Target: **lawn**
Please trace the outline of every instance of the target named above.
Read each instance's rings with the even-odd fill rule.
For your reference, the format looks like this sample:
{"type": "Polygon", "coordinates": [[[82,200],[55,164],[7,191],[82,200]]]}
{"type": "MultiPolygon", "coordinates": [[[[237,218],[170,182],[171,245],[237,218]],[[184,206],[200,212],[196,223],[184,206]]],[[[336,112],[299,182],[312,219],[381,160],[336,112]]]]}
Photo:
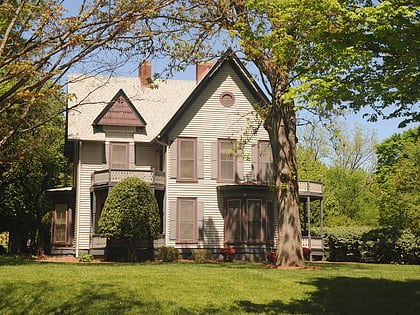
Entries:
{"type": "Polygon", "coordinates": [[[189,263],[83,264],[27,262],[6,263],[0,259],[0,314],[211,314],[250,314],[254,313],[277,314],[418,314],[420,307],[420,266],[357,264],[319,264],[324,270],[283,270],[259,268],[262,264],[240,263],[211,263],[207,264],[189,263]]]}

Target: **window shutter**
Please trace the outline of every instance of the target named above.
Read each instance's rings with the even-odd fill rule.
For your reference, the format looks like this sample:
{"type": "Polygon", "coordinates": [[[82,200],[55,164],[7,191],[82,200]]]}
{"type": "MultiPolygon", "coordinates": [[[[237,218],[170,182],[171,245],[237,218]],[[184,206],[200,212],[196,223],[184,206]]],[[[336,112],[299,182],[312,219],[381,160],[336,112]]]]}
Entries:
{"type": "Polygon", "coordinates": [[[211,179],[218,179],[218,153],[217,142],[212,142],[211,145],[211,179]]]}
{"type": "Polygon", "coordinates": [[[170,178],[177,178],[177,149],[178,141],[175,139],[172,143],[170,147],[170,178]]]}
{"type": "Polygon", "coordinates": [[[204,201],[203,203],[202,201],[197,203],[197,220],[198,234],[198,238],[199,240],[203,240],[204,238],[204,201]]]}
{"type": "MultiPolygon", "coordinates": [[[[53,244],[55,241],[55,233],[56,227],[55,229],[56,219],[56,211],[55,208],[52,212],[51,229],[51,239],[53,244]]],[[[54,205],[55,207],[55,204],[54,205]]]]}
{"type": "Polygon", "coordinates": [[[244,160],[242,154],[239,154],[237,157],[237,167],[236,180],[239,181],[243,181],[244,179],[244,160]]]}
{"type": "Polygon", "coordinates": [[[177,211],[176,207],[177,203],[176,201],[172,201],[170,202],[170,206],[169,233],[169,239],[172,240],[176,240],[176,223],[177,223],[176,219],[177,215],[176,211],[177,211]]]}
{"type": "Polygon", "coordinates": [[[198,159],[197,164],[197,175],[198,179],[203,179],[204,177],[204,142],[202,141],[198,141],[197,146],[197,155],[198,159]]]}
{"type": "Polygon", "coordinates": [[[106,142],[102,143],[101,147],[102,155],[102,165],[103,163],[106,167],[107,161],[106,147],[106,143],[104,143],[106,142]]]}
{"type": "Polygon", "coordinates": [[[253,181],[257,181],[259,177],[258,170],[259,172],[258,161],[258,144],[252,144],[251,149],[251,160],[252,172],[252,176],[251,180],[253,181]]]}
{"type": "Polygon", "coordinates": [[[72,243],[72,210],[70,207],[67,211],[67,241],[68,243],[72,243]]]}

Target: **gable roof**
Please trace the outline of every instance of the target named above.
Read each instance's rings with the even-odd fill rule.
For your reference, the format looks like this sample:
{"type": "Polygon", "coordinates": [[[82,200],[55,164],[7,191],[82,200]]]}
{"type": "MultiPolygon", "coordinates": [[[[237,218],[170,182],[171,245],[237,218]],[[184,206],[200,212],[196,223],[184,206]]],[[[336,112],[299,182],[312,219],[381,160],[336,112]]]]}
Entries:
{"type": "Polygon", "coordinates": [[[189,109],[194,102],[216,74],[218,73],[224,64],[228,63],[243,82],[260,105],[265,105],[269,103],[269,101],[265,94],[257,84],[243,64],[230,47],[217,62],[213,66],[199,83],[189,96],[157,136],[160,139],[166,139],[169,132],[181,118],[189,109]]]}
{"type": "Polygon", "coordinates": [[[102,111],[94,121],[93,124],[95,126],[103,125],[110,126],[119,126],[142,127],[146,127],[146,122],[131,102],[127,96],[121,88],[108,104],[102,111]]]}

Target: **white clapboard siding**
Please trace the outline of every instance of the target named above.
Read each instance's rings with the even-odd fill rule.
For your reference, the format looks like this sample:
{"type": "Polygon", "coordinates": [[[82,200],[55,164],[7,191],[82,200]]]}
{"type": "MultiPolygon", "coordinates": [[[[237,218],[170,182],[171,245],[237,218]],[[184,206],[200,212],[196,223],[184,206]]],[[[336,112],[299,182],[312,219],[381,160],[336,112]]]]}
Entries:
{"type": "Polygon", "coordinates": [[[79,234],[77,240],[79,249],[89,249],[90,245],[91,223],[91,196],[90,192],[91,184],[91,176],[94,171],[102,170],[102,144],[99,142],[83,142],[81,148],[81,164],[79,184],[80,201],[78,211],[78,219],[76,223],[80,225],[78,227],[79,234]]]}
{"type": "Polygon", "coordinates": [[[159,165],[158,164],[159,160],[158,153],[156,145],[147,143],[136,143],[135,148],[136,151],[135,156],[135,164],[137,169],[141,169],[141,166],[148,166],[153,169],[159,169],[159,165]]]}
{"type": "MultiPolygon", "coordinates": [[[[255,121],[255,113],[252,105],[255,101],[251,94],[229,65],[225,63],[223,67],[173,129],[169,136],[171,140],[181,137],[196,137],[198,141],[202,143],[203,157],[203,179],[199,178],[197,183],[188,183],[176,182],[175,176],[169,176],[175,163],[174,155],[176,155],[176,141],[168,148],[167,171],[167,215],[166,228],[168,245],[177,246],[174,239],[170,237],[174,224],[170,225],[171,212],[176,210],[176,201],[178,197],[193,197],[204,204],[204,239],[199,241],[198,247],[221,247],[224,243],[224,225],[222,200],[218,199],[217,190],[218,185],[214,169],[215,165],[214,160],[218,138],[229,138],[239,140],[244,134],[249,126],[249,122],[255,121]],[[224,92],[232,92],[235,97],[235,104],[230,107],[223,107],[220,103],[220,95],[224,92]]],[[[245,157],[242,162],[242,178],[247,178],[246,175],[250,176],[252,172],[251,161],[245,157]]],[[[251,141],[256,144],[258,140],[268,140],[268,135],[262,127],[251,141]]],[[[251,156],[251,142],[245,146],[245,155],[251,156]]]]}

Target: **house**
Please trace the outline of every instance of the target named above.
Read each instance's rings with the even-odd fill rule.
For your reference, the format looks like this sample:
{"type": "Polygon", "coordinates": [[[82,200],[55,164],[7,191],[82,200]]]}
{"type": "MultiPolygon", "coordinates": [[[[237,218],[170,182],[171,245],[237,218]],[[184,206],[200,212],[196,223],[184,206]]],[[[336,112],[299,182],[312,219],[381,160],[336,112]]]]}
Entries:
{"type": "MultiPolygon", "coordinates": [[[[139,177],[151,185],[159,205],[162,225],[160,238],[155,241],[155,246],[173,246],[179,249],[184,257],[188,257],[195,249],[206,248],[216,254],[222,246],[234,246],[237,250],[237,259],[264,259],[267,251],[271,251],[275,244],[276,205],[273,193],[268,184],[272,181],[271,156],[268,134],[263,128],[256,128],[260,122],[254,106],[263,106],[269,101],[241,62],[233,53],[229,51],[215,63],[209,62],[197,65],[196,81],[159,80],[151,84],[151,62],[144,62],[139,69],[139,78],[130,78],[76,75],[69,75],[68,92],[76,96],[69,103],[67,130],[67,155],[72,159],[74,167],[74,186],[70,188],[51,190],[50,194],[55,203],[52,232],[52,254],[59,255],[89,253],[102,256],[108,240],[99,237],[97,224],[108,193],[116,183],[129,176],[139,177]]],[[[301,182],[301,197],[305,200],[322,199],[322,184],[313,182],[301,182]]]]}

